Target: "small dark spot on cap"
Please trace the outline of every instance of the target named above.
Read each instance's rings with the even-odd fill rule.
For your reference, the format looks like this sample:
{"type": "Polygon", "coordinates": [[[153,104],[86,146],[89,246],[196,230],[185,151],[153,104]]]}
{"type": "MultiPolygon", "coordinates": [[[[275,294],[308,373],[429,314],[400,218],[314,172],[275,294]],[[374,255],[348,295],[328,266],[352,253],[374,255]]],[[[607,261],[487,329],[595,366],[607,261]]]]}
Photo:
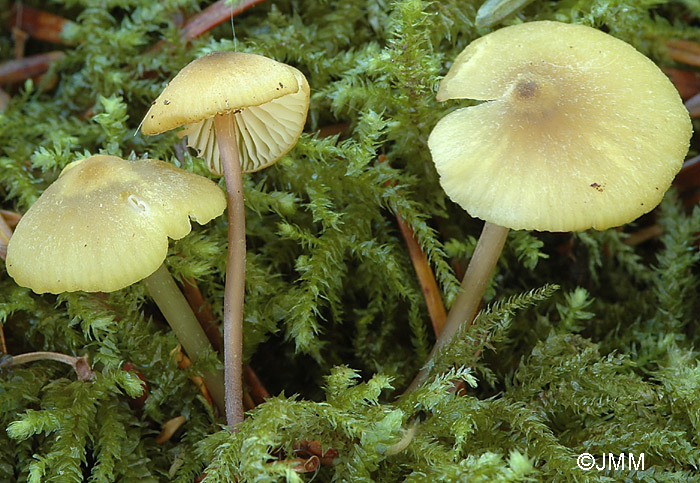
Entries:
{"type": "Polygon", "coordinates": [[[604,191],[603,186],[595,182],[590,185],[590,186],[600,192],[602,192],[604,191]]]}
{"type": "Polygon", "coordinates": [[[150,118],[154,118],[154,115],[151,115],[150,118]]]}
{"type": "Polygon", "coordinates": [[[539,88],[537,83],[533,81],[520,81],[517,86],[517,92],[518,96],[522,99],[529,99],[536,96],[538,92],[539,88]]]}
{"type": "Polygon", "coordinates": [[[284,85],[280,82],[279,81],[279,86],[280,88],[284,88],[284,85]]]}
{"type": "Polygon", "coordinates": [[[164,105],[169,105],[170,103],[170,101],[166,99],[166,100],[163,101],[164,105]]]}
{"type": "Polygon", "coordinates": [[[86,244],[88,243],[84,244],[84,248],[85,247],[89,246],[86,244]]]}
{"type": "Polygon", "coordinates": [[[152,103],[152,105],[155,105],[156,103],[155,99],[152,103]]]}
{"type": "Polygon", "coordinates": [[[655,187],[655,191],[656,189],[658,192],[659,188],[660,187],[655,187]]]}

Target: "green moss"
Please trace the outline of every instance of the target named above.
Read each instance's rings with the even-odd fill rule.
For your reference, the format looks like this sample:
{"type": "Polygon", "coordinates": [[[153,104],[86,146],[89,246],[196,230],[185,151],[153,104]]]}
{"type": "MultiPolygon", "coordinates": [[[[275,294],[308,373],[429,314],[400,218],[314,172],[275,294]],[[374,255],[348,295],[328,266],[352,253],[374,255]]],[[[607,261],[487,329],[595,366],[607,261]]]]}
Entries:
{"type": "MultiPolygon", "coordinates": [[[[150,138],[135,132],[150,102],[183,65],[207,51],[225,49],[260,53],[298,66],[308,77],[313,98],[307,127],[297,146],[275,166],[245,177],[248,243],[245,322],[245,357],[274,396],[251,411],[236,434],[226,432],[187,376],[220,364],[214,357],[202,359],[189,371],[180,370],[169,353],[177,343],[140,283],[102,298],[92,294],[37,295],[16,286],[0,263],[0,318],[10,354],[47,350],[90,357],[97,378],[82,383],[67,366],[45,361],[1,370],[0,377],[0,481],[191,481],[206,472],[206,482],[251,481],[618,481],[622,478],[679,482],[697,477],[699,450],[698,281],[700,210],[688,212],[672,192],[653,216],[663,235],[635,248],[624,242],[635,227],[577,234],[512,233],[486,297],[491,306],[436,359],[430,383],[407,396],[400,396],[426,359],[434,340],[422,293],[394,215],[398,214],[410,225],[429,260],[448,308],[460,286],[454,268],[470,257],[481,225],[444,197],[425,142],[437,120],[462,103],[438,104],[433,97],[450,61],[467,43],[490,30],[474,27],[480,0],[266,1],[235,18],[235,41],[228,21],[185,46],[173,19],[198,12],[208,3],[185,0],[154,2],[146,0],[58,0],[26,3],[76,21],[65,35],[73,46],[29,40],[27,55],[60,48],[65,54],[42,80],[6,87],[13,99],[0,116],[0,197],[3,209],[25,212],[66,164],[94,152],[169,160],[200,174],[209,175],[173,132],[150,138]],[[576,467],[576,454],[646,453],[646,472],[584,472],[576,467]],[[310,473],[296,473],[294,458],[311,457],[299,449],[302,441],[317,441],[338,453],[310,473]],[[182,414],[188,421],[165,445],[154,442],[162,423],[182,414]],[[131,361],[149,383],[148,396],[141,410],[128,405],[143,388],[135,374],[122,368],[131,361]],[[340,136],[320,137],[319,129],[340,123],[340,136]],[[458,379],[466,388],[457,395],[451,390],[458,379]],[[150,50],[161,39],[170,45],[150,50]]],[[[592,25],[632,43],[659,64],[672,65],[663,42],[670,38],[700,39],[698,2],[653,0],[534,1],[507,18],[503,24],[546,18],[592,25]]],[[[168,264],[174,275],[194,278],[219,320],[222,312],[227,222],[221,217],[171,245],[168,264]]],[[[0,32],[0,59],[14,56],[10,32],[0,32]]],[[[9,0],[0,0],[0,22],[9,21],[9,0]]]]}

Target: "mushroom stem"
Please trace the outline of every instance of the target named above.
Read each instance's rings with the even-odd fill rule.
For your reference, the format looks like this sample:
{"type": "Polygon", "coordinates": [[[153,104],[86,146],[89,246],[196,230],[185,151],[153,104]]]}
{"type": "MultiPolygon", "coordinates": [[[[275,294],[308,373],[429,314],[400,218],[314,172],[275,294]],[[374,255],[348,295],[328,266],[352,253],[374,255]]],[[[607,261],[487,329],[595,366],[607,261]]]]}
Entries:
{"type": "Polygon", "coordinates": [[[227,191],[228,205],[228,253],[224,301],[224,343],[226,394],[226,413],[229,430],[233,432],[237,424],[243,421],[243,393],[242,370],[243,332],[243,312],[245,285],[246,242],[245,237],[245,212],[243,192],[242,174],[236,137],[236,129],[233,114],[215,115],[214,124],[227,191]]]}
{"type": "Polygon", "coordinates": [[[482,298],[503,248],[509,229],[486,221],[475,250],[461,284],[460,290],[454,303],[447,316],[444,327],[434,346],[427,362],[414,379],[405,393],[409,393],[416,389],[426,381],[429,375],[432,361],[439,350],[451,341],[453,337],[463,325],[469,326],[476,315],[482,298]]]}
{"type": "MultiPolygon", "coordinates": [[[[154,273],[144,279],[144,283],[149,293],[157,305],[189,357],[195,362],[200,355],[211,348],[207,337],[182,293],[176,284],[167,268],[162,264],[154,273]]],[[[222,371],[217,371],[213,373],[203,373],[202,377],[216,405],[223,411],[224,407],[224,380],[222,371]]]]}

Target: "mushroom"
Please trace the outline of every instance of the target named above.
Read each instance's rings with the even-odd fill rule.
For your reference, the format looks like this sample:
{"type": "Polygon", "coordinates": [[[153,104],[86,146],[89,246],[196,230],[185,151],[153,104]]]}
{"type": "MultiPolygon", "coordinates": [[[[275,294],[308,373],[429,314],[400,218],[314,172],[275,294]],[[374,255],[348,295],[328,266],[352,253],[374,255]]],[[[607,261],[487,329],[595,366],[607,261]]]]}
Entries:
{"type": "MultiPolygon", "coordinates": [[[[461,324],[471,323],[504,244],[509,228],[559,232],[593,229],[602,230],[629,222],[652,210],[659,203],[682,164],[688,149],[692,128],[689,115],[672,83],[652,61],[624,42],[591,27],[548,21],[538,21],[499,29],[470,43],[457,57],[438,89],[437,101],[466,97],[487,102],[453,111],[438,122],[427,141],[445,194],[473,216],[487,221],[443,331],[434,348],[433,354],[454,336],[461,324]]],[[[427,376],[425,368],[411,386],[416,387],[427,376]]]]}
{"type": "Polygon", "coordinates": [[[141,131],[147,135],[158,134],[181,126],[185,127],[177,134],[188,137],[188,145],[196,149],[199,156],[205,159],[211,172],[225,177],[228,197],[229,245],[224,304],[224,341],[227,421],[231,430],[243,419],[242,392],[242,341],[243,303],[245,287],[245,220],[242,173],[257,171],[274,163],[293,147],[302,132],[308,110],[310,90],[304,75],[295,68],[256,54],[232,52],[214,52],[195,60],[182,69],[153,103],[142,122],[141,131]]]}
{"type": "MultiPolygon", "coordinates": [[[[20,220],[8,244],[6,263],[8,273],[17,283],[38,293],[87,292],[109,292],[116,291],[143,279],[146,287],[190,357],[194,360],[210,347],[209,341],[186,300],[163,263],[168,251],[168,238],[181,239],[191,231],[190,218],[203,225],[221,214],[225,208],[225,196],[214,182],[159,160],[127,161],[114,156],[96,155],[67,165],[54,183],[50,185],[20,220]]],[[[214,374],[205,374],[204,379],[218,406],[223,409],[223,374],[219,371],[214,374]]]]}

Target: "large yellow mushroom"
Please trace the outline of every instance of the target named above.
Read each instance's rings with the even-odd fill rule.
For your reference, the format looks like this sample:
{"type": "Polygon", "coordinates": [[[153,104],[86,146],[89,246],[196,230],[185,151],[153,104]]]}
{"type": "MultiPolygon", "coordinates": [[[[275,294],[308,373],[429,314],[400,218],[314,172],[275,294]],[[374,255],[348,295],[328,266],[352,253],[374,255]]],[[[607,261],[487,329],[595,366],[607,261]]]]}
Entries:
{"type": "Polygon", "coordinates": [[[242,342],[243,302],[245,287],[245,221],[242,173],[257,171],[274,163],[294,146],[303,129],[309,105],[309,85],[303,74],[293,67],[259,55],[234,52],[215,52],[195,60],[182,69],[153,103],[142,123],[142,133],[152,135],[183,126],[179,134],[188,138],[188,145],[196,149],[199,156],[205,159],[211,172],[225,177],[228,197],[229,243],[224,306],[224,351],[225,355],[227,420],[232,431],[243,419],[242,392],[242,342]]]}
{"type": "Polygon", "coordinates": [[[504,28],[471,42],[458,56],[438,89],[437,100],[468,98],[486,102],[452,112],[439,121],[429,138],[429,146],[442,186],[449,197],[473,216],[487,221],[434,353],[455,334],[462,323],[471,323],[510,229],[553,231],[601,230],[629,222],[653,209],[662,199],[687,154],[692,128],[689,115],[673,85],[654,63],[625,42],[590,27],[549,21],[539,21],[504,28]]]}
{"type": "MultiPolygon", "coordinates": [[[[187,302],[163,263],[168,251],[168,238],[181,239],[191,231],[190,218],[202,225],[222,214],[225,207],[225,196],[219,187],[210,180],[157,160],[127,161],[114,156],[97,155],[69,164],[20,220],[7,246],[6,266],[8,273],[19,285],[31,288],[35,293],[90,292],[112,292],[142,280],[186,351],[193,360],[210,348],[210,343],[187,302]]],[[[204,374],[204,378],[216,404],[223,410],[223,373],[204,374]]]]}

